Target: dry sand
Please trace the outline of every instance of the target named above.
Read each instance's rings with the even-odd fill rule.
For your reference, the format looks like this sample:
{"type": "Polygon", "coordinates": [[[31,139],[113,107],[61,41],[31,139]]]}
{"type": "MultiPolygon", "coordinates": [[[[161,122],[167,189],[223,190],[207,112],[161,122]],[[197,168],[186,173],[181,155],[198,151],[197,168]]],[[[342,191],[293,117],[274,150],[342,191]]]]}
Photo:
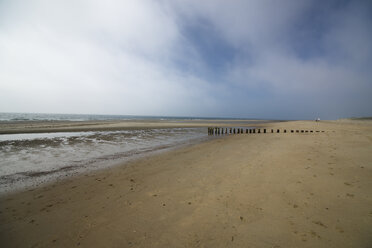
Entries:
{"type": "Polygon", "coordinates": [[[6,196],[0,199],[0,247],[297,247],[372,247],[372,122],[359,123],[339,122],[298,122],[274,123],[271,127],[326,130],[324,133],[246,134],[227,136],[177,150],[139,159],[124,165],[73,178],[36,189],[6,196]]]}

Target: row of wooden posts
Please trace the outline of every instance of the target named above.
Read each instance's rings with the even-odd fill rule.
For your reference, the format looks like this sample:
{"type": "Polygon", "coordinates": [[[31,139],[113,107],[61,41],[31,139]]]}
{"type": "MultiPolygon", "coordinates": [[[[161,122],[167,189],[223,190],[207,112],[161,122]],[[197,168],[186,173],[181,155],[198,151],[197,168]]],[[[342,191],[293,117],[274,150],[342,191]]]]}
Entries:
{"type": "MultiPolygon", "coordinates": [[[[233,134],[240,134],[247,133],[245,134],[265,133],[280,133],[281,131],[280,129],[269,129],[249,128],[226,128],[212,127],[208,127],[208,135],[214,135],[233,134]]],[[[288,133],[311,133],[315,132],[320,133],[318,132],[323,132],[325,131],[313,130],[295,130],[291,129],[293,130],[288,130],[288,133]]],[[[287,133],[287,129],[283,129],[282,132],[287,133]]]]}

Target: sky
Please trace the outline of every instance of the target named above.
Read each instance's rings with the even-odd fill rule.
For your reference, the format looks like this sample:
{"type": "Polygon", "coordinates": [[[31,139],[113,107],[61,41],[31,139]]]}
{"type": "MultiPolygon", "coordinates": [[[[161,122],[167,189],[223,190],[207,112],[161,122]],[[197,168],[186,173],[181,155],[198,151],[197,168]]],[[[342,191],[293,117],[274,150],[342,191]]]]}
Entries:
{"type": "Polygon", "coordinates": [[[280,119],[335,119],[349,117],[372,116],[372,1],[316,0],[202,0],[54,0],[0,0],[0,112],[18,112],[141,115],[222,117],[280,119]]]}

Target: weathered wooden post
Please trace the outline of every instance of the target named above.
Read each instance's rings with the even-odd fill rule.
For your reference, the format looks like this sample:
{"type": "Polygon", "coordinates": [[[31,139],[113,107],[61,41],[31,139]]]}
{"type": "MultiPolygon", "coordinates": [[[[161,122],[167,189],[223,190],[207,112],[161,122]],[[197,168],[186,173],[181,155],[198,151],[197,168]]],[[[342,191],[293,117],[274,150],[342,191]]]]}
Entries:
{"type": "Polygon", "coordinates": [[[253,133],[252,132],[252,129],[249,129],[249,134],[253,133]]]}
{"type": "Polygon", "coordinates": [[[311,133],[313,133],[313,130],[310,130],[311,133]]]}
{"type": "Polygon", "coordinates": [[[237,133],[236,132],[235,127],[233,130],[233,134],[237,133]]]}
{"type": "Polygon", "coordinates": [[[277,133],[280,133],[280,131],[281,130],[277,129],[277,133]]]}
{"type": "Polygon", "coordinates": [[[260,133],[260,129],[257,129],[257,133],[260,133]]]}
{"type": "Polygon", "coordinates": [[[286,129],[284,129],[284,133],[286,133],[286,129]]]}
{"type": "Polygon", "coordinates": [[[229,128],[229,133],[232,134],[232,128],[229,128]]]}
{"type": "Polygon", "coordinates": [[[255,129],[253,129],[252,132],[255,133],[255,129]]]}
{"type": "Polygon", "coordinates": [[[266,133],[266,129],[263,129],[263,132],[266,133]]]}
{"type": "Polygon", "coordinates": [[[243,134],[243,128],[241,128],[241,134],[243,134]]]}
{"type": "Polygon", "coordinates": [[[237,132],[239,135],[240,133],[240,129],[238,127],[237,132]]]}
{"type": "Polygon", "coordinates": [[[307,133],[308,133],[308,130],[304,131],[307,133]]]}
{"type": "Polygon", "coordinates": [[[304,133],[304,130],[301,130],[301,133],[304,133]]]}
{"type": "Polygon", "coordinates": [[[246,129],[246,134],[248,134],[248,129],[246,129]]]}
{"type": "Polygon", "coordinates": [[[293,131],[295,130],[291,130],[291,133],[295,132],[293,131]]]}
{"type": "Polygon", "coordinates": [[[273,131],[275,130],[271,129],[271,133],[275,132],[273,131]]]}
{"type": "Polygon", "coordinates": [[[296,133],[299,133],[299,130],[296,130],[296,133]]]}

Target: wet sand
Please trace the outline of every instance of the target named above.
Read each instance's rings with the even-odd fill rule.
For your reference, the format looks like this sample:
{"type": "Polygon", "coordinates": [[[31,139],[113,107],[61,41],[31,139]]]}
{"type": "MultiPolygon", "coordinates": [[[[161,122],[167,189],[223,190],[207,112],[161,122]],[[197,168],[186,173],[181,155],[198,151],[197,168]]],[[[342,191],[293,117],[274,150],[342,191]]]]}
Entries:
{"type": "Polygon", "coordinates": [[[99,131],[105,131],[124,130],[133,129],[156,128],[181,128],[193,127],[222,126],[229,126],[233,125],[250,126],[254,125],[257,123],[273,122],[272,121],[258,120],[189,120],[181,119],[179,120],[175,119],[173,120],[122,120],[100,121],[34,121],[0,122],[0,134],[36,133],[61,132],[99,131]]]}
{"type": "Polygon", "coordinates": [[[311,122],[299,121],[264,124],[269,128],[324,130],[324,133],[243,134],[224,137],[130,162],[124,165],[83,175],[28,191],[11,194],[0,198],[0,247],[372,247],[372,122],[311,122]]]}

